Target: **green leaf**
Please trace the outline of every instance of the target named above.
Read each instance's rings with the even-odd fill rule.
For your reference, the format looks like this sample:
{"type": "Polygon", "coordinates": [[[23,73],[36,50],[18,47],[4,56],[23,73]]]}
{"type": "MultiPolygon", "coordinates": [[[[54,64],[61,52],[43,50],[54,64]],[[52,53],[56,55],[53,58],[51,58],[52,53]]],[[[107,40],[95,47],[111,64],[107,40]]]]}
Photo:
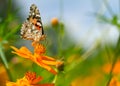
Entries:
{"type": "Polygon", "coordinates": [[[117,21],[118,19],[116,15],[115,14],[112,18],[111,24],[112,23],[113,25],[117,25],[117,21]]]}
{"type": "Polygon", "coordinates": [[[0,56],[7,70],[9,67],[8,66],[8,62],[7,61],[4,53],[3,50],[2,44],[0,42],[0,56]]]}

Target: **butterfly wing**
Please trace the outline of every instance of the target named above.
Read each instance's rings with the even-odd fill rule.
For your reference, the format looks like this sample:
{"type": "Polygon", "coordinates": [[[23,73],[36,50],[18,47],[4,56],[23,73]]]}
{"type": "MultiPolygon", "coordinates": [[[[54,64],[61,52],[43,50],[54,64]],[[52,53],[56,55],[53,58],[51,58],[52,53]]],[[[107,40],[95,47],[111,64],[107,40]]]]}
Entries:
{"type": "Polygon", "coordinates": [[[37,41],[37,42],[41,40],[44,35],[43,26],[41,20],[40,13],[36,5],[34,4],[32,4],[30,8],[29,16],[26,21],[22,24],[21,33],[21,37],[24,39],[28,40],[37,41]]]}

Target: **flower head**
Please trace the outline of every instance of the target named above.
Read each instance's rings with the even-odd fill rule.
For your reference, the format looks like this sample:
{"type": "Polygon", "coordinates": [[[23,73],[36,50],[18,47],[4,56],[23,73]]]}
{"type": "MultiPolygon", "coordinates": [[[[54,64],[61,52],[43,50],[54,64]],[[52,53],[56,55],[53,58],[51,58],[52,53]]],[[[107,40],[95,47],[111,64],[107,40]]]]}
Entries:
{"type": "Polygon", "coordinates": [[[31,60],[37,64],[38,65],[44,68],[54,74],[58,74],[57,73],[51,66],[55,66],[60,64],[63,62],[58,61],[55,59],[51,57],[44,55],[45,51],[46,51],[44,46],[42,44],[36,43],[32,43],[32,46],[34,47],[34,51],[33,55],[32,52],[28,51],[30,50],[25,47],[24,46],[19,49],[18,49],[13,46],[10,47],[15,51],[12,52],[20,56],[31,60]]]}
{"type": "Polygon", "coordinates": [[[15,82],[8,82],[7,81],[6,86],[54,86],[54,84],[38,84],[38,81],[39,83],[42,79],[43,78],[39,76],[37,77],[36,78],[36,73],[32,72],[27,72],[23,78],[19,79],[15,82]]]}
{"type": "Polygon", "coordinates": [[[59,24],[58,18],[55,17],[51,19],[51,23],[54,27],[55,26],[59,24]]]}
{"type": "Polygon", "coordinates": [[[35,53],[40,54],[44,54],[46,50],[44,46],[41,44],[34,42],[33,41],[32,45],[35,49],[34,50],[35,53]]]}

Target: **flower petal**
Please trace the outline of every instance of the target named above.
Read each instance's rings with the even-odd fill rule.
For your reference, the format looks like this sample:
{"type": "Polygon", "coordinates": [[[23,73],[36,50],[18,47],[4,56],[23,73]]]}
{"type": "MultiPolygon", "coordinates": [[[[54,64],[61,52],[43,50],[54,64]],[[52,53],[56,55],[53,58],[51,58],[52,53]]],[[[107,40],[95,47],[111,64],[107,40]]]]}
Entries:
{"type": "Polygon", "coordinates": [[[12,82],[6,82],[6,86],[18,86],[16,83],[12,82]]]}
{"type": "Polygon", "coordinates": [[[14,51],[11,52],[25,58],[32,58],[32,53],[25,47],[24,46],[19,49],[15,48],[17,47],[11,46],[11,47],[14,51]]]}
{"type": "Polygon", "coordinates": [[[47,56],[43,56],[43,60],[55,61],[55,59],[51,57],[47,56]]]}
{"type": "Polygon", "coordinates": [[[38,77],[31,82],[33,84],[35,84],[42,80],[42,77],[38,76],[40,77],[38,77]]]}
{"type": "Polygon", "coordinates": [[[36,63],[40,66],[44,68],[52,73],[56,75],[57,73],[53,68],[48,65],[43,63],[43,62],[37,60],[36,63]]]}
{"type": "Polygon", "coordinates": [[[32,45],[34,48],[34,53],[41,54],[45,53],[46,50],[44,46],[41,44],[34,42],[33,41],[32,45]]]}
{"type": "Polygon", "coordinates": [[[42,63],[49,65],[56,65],[54,66],[62,64],[61,62],[57,61],[52,61],[42,60],[42,63]]]}

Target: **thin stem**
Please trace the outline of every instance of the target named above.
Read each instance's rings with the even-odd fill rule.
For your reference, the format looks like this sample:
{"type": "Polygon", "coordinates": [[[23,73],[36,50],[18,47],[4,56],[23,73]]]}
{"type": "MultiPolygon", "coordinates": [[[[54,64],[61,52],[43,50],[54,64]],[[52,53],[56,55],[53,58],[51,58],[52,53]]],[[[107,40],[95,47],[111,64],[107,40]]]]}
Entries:
{"type": "Polygon", "coordinates": [[[119,3],[119,16],[120,14],[120,0],[118,1],[119,3]]]}
{"type": "Polygon", "coordinates": [[[106,86],[109,86],[110,83],[113,76],[113,74],[112,76],[113,70],[117,61],[117,56],[113,61],[111,69],[109,75],[109,79],[106,86]]]}
{"type": "Polygon", "coordinates": [[[118,10],[119,14],[118,12],[118,18],[120,18],[119,15],[120,17],[120,0],[118,1],[119,3],[119,9],[118,7],[119,11],[118,10]]]}
{"type": "Polygon", "coordinates": [[[111,15],[112,17],[114,15],[114,11],[113,13],[111,6],[109,5],[107,0],[103,0],[103,1],[105,5],[108,10],[108,11],[111,15]]]}
{"type": "Polygon", "coordinates": [[[61,23],[59,23],[58,30],[58,55],[61,56],[62,50],[63,41],[64,35],[64,25],[61,23]]]}
{"type": "Polygon", "coordinates": [[[110,52],[107,46],[108,45],[105,45],[105,49],[107,56],[109,60],[109,62],[112,62],[112,55],[111,57],[110,52]]]}
{"type": "Polygon", "coordinates": [[[60,20],[62,20],[63,16],[63,0],[60,0],[60,20]]]}
{"type": "Polygon", "coordinates": [[[113,70],[117,61],[117,60],[119,56],[120,44],[120,34],[119,32],[119,37],[116,47],[115,51],[116,51],[114,55],[113,60],[112,66],[109,74],[110,76],[106,86],[109,86],[110,82],[111,82],[113,70]]]}
{"type": "MultiPolygon", "coordinates": [[[[62,56],[61,55],[61,50],[62,44],[61,46],[62,42],[60,33],[59,32],[58,36],[58,40],[57,38],[58,42],[58,56],[62,56]]],[[[57,28],[60,29],[62,28],[59,28],[60,26],[57,28]]],[[[59,58],[60,58],[61,57],[59,57],[59,58]]]]}

